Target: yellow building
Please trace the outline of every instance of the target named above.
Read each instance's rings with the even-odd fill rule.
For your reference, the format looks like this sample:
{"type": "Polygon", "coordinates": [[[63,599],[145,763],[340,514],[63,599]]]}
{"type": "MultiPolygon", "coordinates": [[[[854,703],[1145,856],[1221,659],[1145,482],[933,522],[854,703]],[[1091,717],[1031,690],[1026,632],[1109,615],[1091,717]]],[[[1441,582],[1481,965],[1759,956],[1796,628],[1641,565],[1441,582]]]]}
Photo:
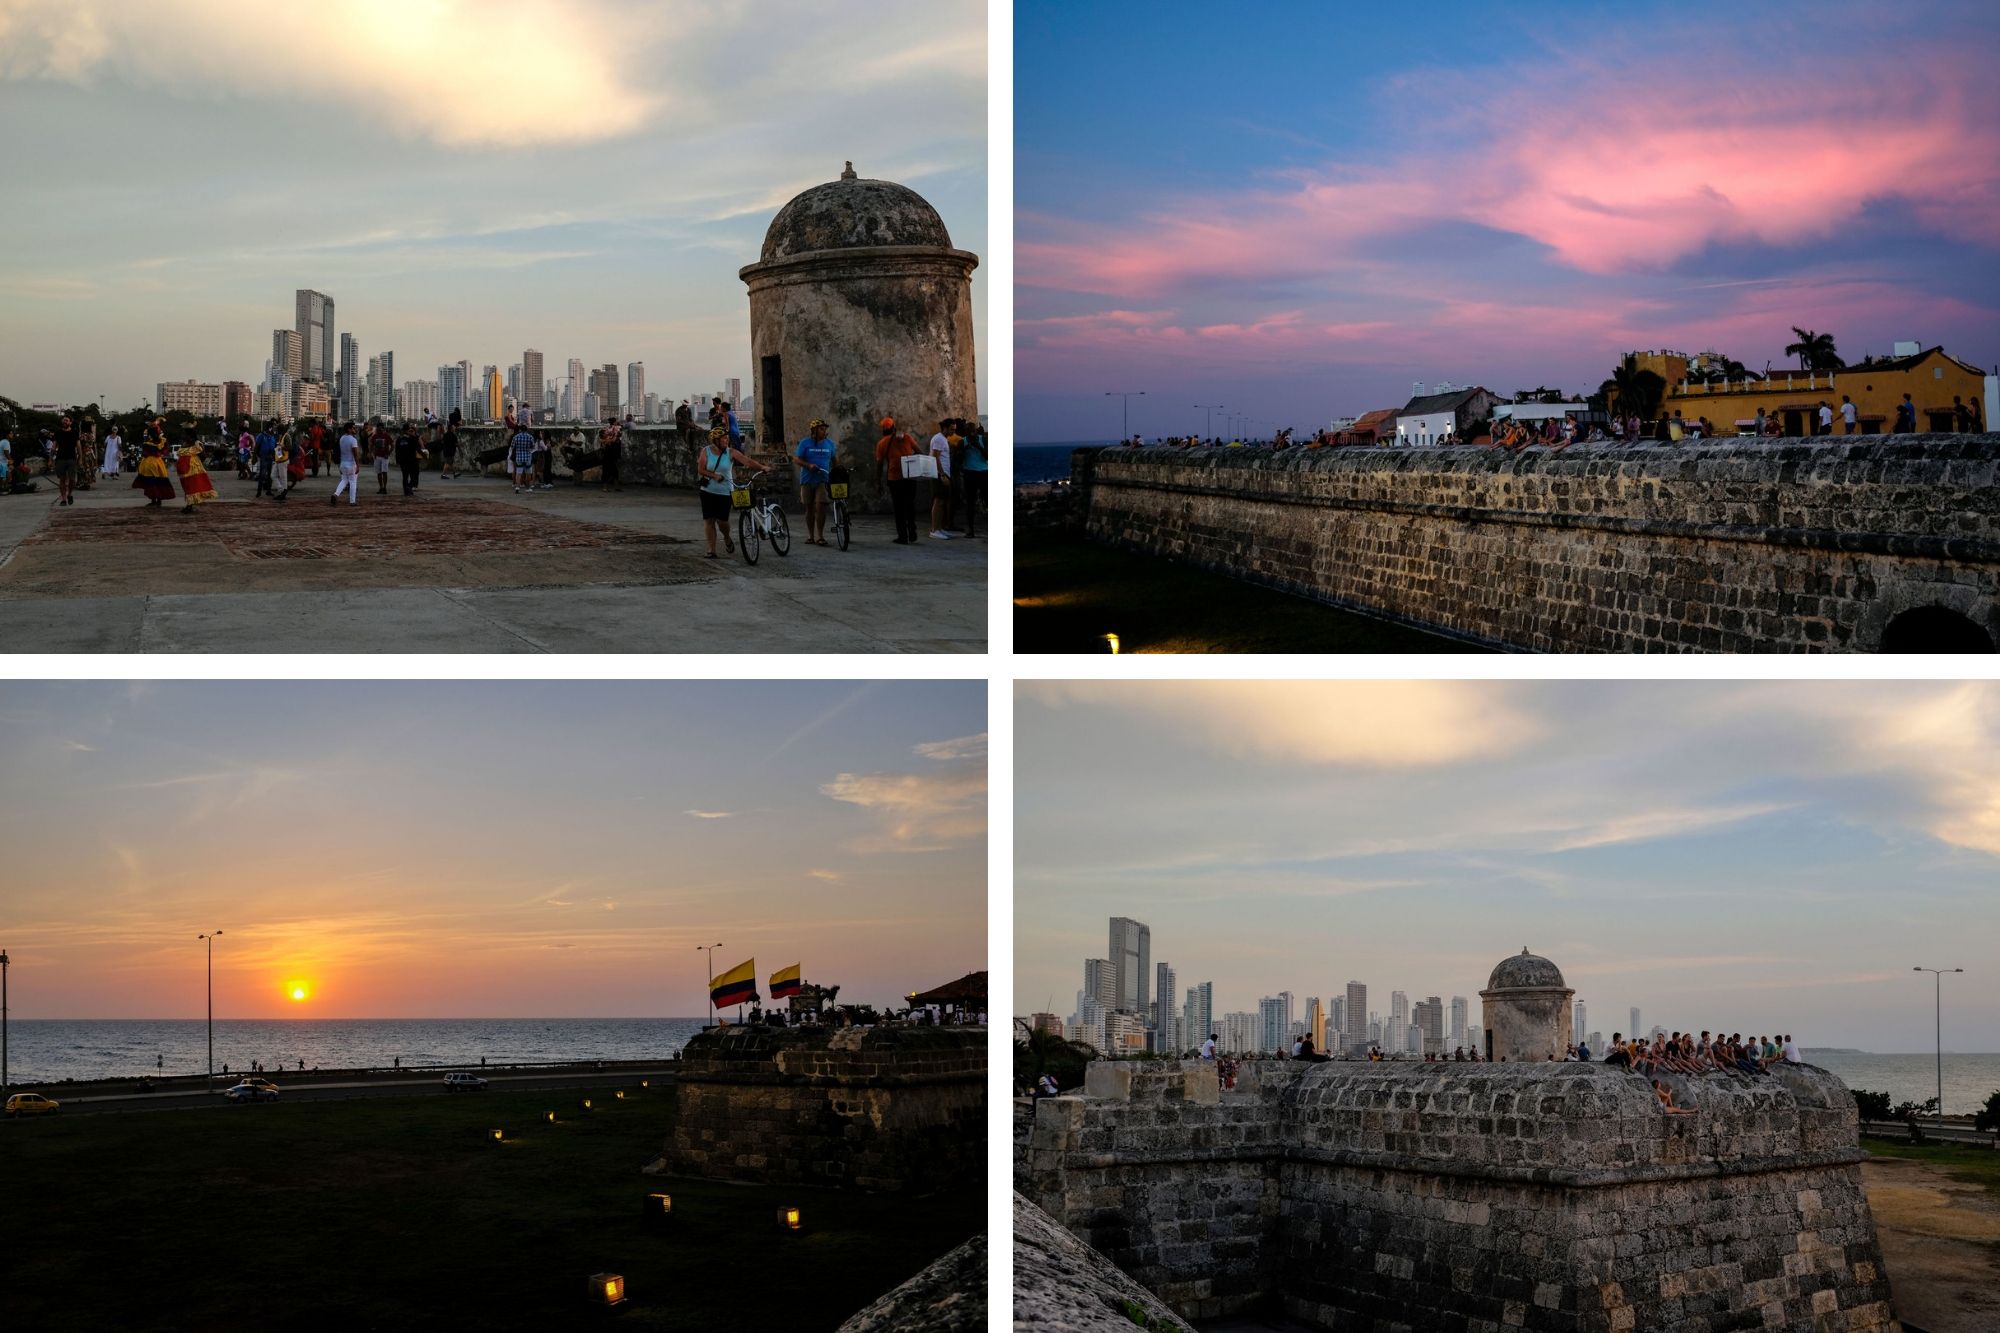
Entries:
{"type": "Polygon", "coordinates": [[[1638,367],[1659,374],[1669,385],[1660,412],[1670,418],[1677,412],[1690,423],[1705,416],[1714,435],[1751,433],[1759,409],[1780,419],[1785,436],[1811,435],[1816,428],[1818,406],[1824,401],[1834,413],[1833,434],[1845,433],[1840,409],[1844,395],[1857,406],[1857,433],[1881,433],[1891,429],[1904,393],[1912,397],[1918,431],[1953,431],[1954,397],[1975,405],[1986,430],[1994,427],[1987,415],[1986,375],[1935,346],[1911,355],[1883,358],[1834,372],[1775,371],[1769,378],[1707,383],[1688,381],[1690,363],[1702,369],[1712,353],[1693,357],[1671,351],[1633,352],[1638,367]]]}

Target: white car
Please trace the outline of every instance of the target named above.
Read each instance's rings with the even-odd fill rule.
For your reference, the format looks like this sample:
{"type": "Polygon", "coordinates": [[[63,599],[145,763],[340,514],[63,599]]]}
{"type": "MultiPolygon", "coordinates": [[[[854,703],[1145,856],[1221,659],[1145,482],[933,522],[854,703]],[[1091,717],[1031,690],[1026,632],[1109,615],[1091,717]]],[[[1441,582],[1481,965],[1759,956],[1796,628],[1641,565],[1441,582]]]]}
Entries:
{"type": "Polygon", "coordinates": [[[260,1101],[277,1101],[280,1095],[279,1089],[267,1081],[259,1079],[247,1079],[226,1090],[223,1095],[228,1100],[239,1103],[248,1103],[260,1101]]]}
{"type": "Polygon", "coordinates": [[[484,1091],[488,1089],[488,1080],[470,1073],[457,1072],[444,1075],[444,1082],[447,1092],[470,1091],[484,1091]]]}

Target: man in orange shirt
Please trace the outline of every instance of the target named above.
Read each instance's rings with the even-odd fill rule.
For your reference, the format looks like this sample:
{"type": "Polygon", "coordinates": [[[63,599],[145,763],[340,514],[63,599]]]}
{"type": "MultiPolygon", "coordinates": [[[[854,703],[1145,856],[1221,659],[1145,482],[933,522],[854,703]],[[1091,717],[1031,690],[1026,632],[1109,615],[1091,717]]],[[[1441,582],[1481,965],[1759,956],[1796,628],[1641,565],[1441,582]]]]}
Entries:
{"type": "Polygon", "coordinates": [[[896,544],[914,544],[917,538],[915,512],[915,479],[904,479],[902,460],[919,452],[917,441],[906,432],[898,431],[893,417],[885,417],[880,421],[881,435],[876,448],[878,485],[885,481],[891,497],[897,531],[896,544]]]}

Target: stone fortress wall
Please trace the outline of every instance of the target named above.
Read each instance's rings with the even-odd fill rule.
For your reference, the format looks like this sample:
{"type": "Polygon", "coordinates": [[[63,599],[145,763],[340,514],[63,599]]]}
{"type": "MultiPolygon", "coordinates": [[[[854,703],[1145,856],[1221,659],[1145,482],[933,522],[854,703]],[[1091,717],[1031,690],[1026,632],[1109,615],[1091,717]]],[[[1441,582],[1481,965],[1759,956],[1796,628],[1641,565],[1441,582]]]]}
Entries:
{"type": "Polygon", "coordinates": [[[662,1167],[667,1174],[762,1183],[798,1183],[886,1192],[929,1193],[984,1180],[986,1029],[907,1026],[781,1028],[745,1025],[707,1030],[690,1039],[680,1056],[677,1117],[662,1167]]]}
{"type": "Polygon", "coordinates": [[[1551,1330],[1894,1329],[1888,1287],[1859,1174],[1858,1123],[1851,1095],[1835,1076],[1810,1066],[1783,1066],[1754,1081],[1717,1075],[1669,1081],[1698,1115],[1667,1115],[1641,1076],[1595,1063],[1247,1062],[1234,1090],[1219,1090],[1214,1064],[1103,1062],[1089,1066],[1083,1094],[1042,1100],[1016,1126],[1016,1185],[1025,1196],[1188,1319],[1276,1306],[1309,1326],[1551,1330]]]}
{"type": "Polygon", "coordinates": [[[1708,440],[1516,453],[1492,449],[1097,449],[1075,454],[1071,519],[1098,542],[1174,558],[1315,599],[1502,646],[1538,651],[1870,651],[1908,645],[1907,634],[1984,634],[1988,651],[2000,642],[2000,434],[1836,437],[1805,441],[1708,440]]]}

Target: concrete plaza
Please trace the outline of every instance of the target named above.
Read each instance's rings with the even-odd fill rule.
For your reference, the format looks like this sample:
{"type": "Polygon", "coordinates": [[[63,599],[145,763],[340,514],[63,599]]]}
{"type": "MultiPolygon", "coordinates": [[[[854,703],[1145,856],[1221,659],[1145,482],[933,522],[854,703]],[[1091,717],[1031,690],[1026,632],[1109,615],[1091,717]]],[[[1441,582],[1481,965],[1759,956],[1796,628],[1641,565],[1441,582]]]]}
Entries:
{"type": "Polygon", "coordinates": [[[500,477],[423,478],[417,496],[405,498],[394,475],[386,497],[365,472],[360,504],[329,506],[332,478],[307,478],[283,505],[254,497],[254,485],[222,470],[213,474],[220,498],[191,514],[147,507],[126,476],[78,492],[76,504],[62,509],[47,478],[33,494],[0,495],[0,649],[11,652],[980,652],[986,649],[987,543],[983,537],[897,546],[887,517],[858,517],[849,551],[807,545],[794,500],[788,557],[767,548],[754,568],[737,556],[705,559],[697,498],[689,489],[637,487],[607,494],[592,483],[519,495],[500,477]]]}

